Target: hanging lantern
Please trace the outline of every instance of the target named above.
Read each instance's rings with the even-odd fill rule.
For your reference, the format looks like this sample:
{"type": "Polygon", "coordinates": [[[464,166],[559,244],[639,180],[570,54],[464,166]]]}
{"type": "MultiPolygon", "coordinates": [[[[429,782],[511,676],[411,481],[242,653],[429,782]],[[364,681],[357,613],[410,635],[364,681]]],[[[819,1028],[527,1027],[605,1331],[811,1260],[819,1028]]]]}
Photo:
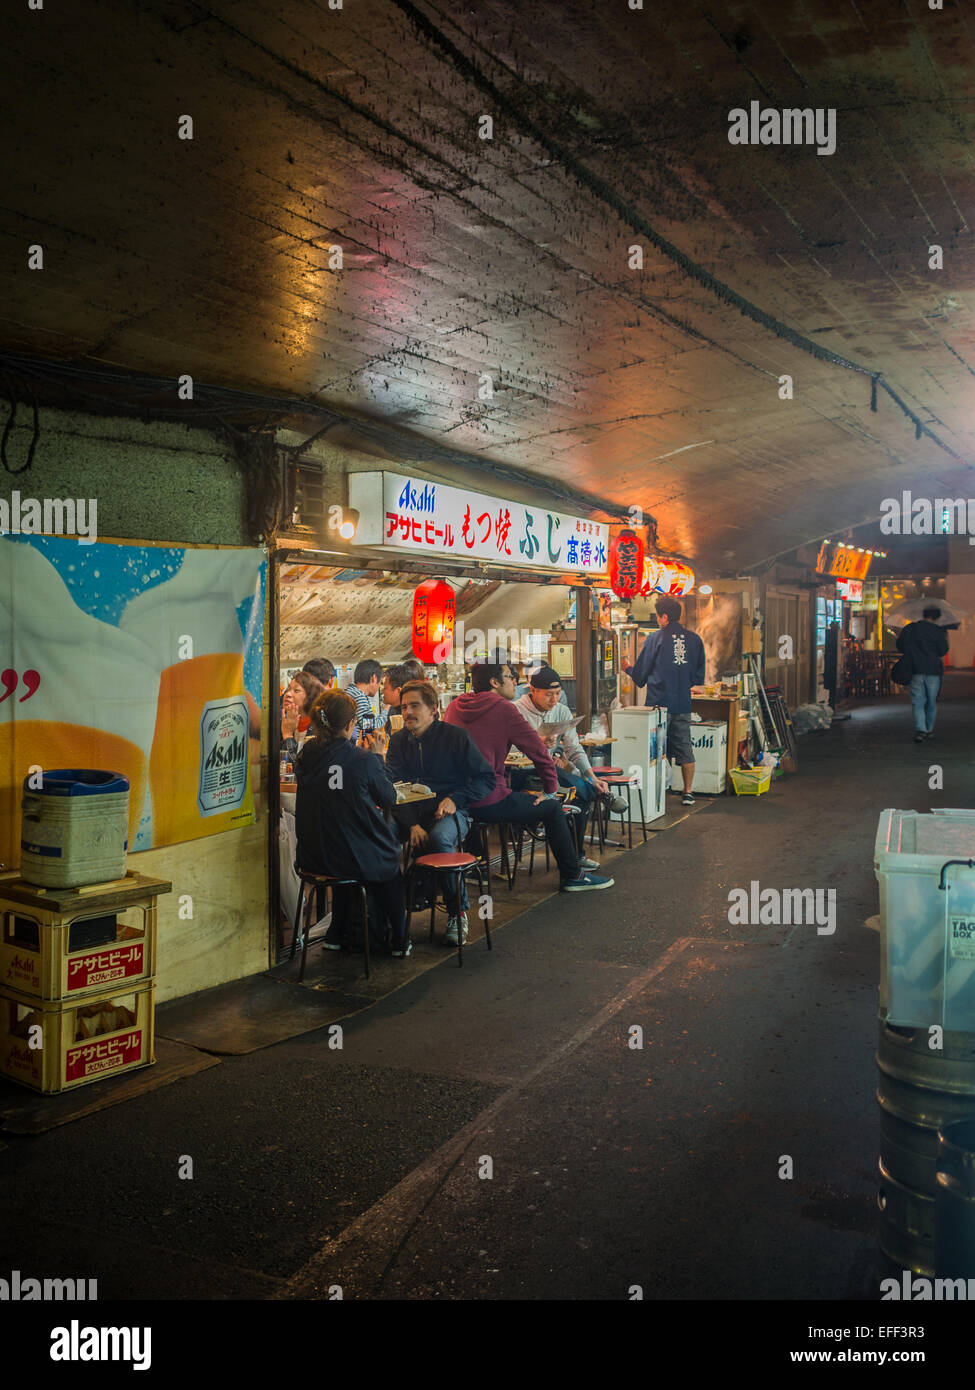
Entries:
{"type": "Polygon", "coordinates": [[[638,594],[642,585],[645,553],[644,543],[640,537],[627,527],[619,533],[610,545],[609,564],[610,587],[619,598],[629,600],[638,594]]]}
{"type": "Polygon", "coordinates": [[[684,597],[694,587],[695,577],[693,570],[682,561],[657,559],[657,570],[653,590],[676,598],[684,597]]]}
{"type": "Polygon", "coordinates": [[[448,659],[452,653],[455,617],[455,596],[452,587],[443,580],[431,579],[419,585],[414,592],[412,616],[412,649],[416,657],[425,664],[438,664],[448,659]]]}
{"type": "Polygon", "coordinates": [[[644,559],[642,586],[639,591],[641,595],[646,596],[655,590],[660,572],[660,562],[649,554],[644,559]]]}

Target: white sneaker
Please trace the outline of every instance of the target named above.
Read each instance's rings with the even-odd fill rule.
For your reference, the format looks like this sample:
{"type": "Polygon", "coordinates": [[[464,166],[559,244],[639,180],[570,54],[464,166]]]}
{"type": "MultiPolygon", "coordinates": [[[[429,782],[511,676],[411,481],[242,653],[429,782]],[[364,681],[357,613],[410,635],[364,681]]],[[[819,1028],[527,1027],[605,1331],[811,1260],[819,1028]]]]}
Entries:
{"type": "Polygon", "coordinates": [[[595,861],[589,858],[580,858],[580,870],[592,872],[598,870],[600,866],[598,861],[595,861]]]}
{"type": "Polygon", "coordinates": [[[468,919],[466,913],[462,913],[459,917],[450,917],[447,926],[445,940],[447,945],[456,946],[460,944],[466,944],[468,939],[468,919]],[[462,933],[462,940],[458,942],[458,926],[462,933]]]}

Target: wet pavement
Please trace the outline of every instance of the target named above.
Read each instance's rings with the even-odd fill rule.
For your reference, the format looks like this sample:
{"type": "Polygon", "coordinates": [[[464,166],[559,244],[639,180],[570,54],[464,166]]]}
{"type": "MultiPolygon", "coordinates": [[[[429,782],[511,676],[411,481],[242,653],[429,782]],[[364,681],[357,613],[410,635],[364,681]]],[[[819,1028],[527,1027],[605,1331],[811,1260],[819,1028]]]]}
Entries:
{"type": "Polygon", "coordinates": [[[863,923],[878,910],[872,844],[881,809],[975,805],[974,679],[959,674],[947,680],[936,741],[916,747],[904,698],[856,708],[851,719],[800,740],[800,770],[759,798],[722,798],[615,862],[615,889],[575,898],[553,896],[504,926],[490,955],[478,942],[458,971],[451,957],[342,1023],[342,1048],[328,1027],[249,1053],[40,1136],[5,1135],[0,1150],[0,1268],[99,1279],[99,1298],[326,1298],[339,1285],[345,1298],[626,1300],[638,1286],[647,1300],[876,1298],[876,1168],[879,1142],[875,1084],[878,936],[863,923]],[[729,891],[760,887],[835,890],[835,929],[729,922],[729,891]],[[928,791],[934,765],[943,768],[943,791],[928,791]]]}

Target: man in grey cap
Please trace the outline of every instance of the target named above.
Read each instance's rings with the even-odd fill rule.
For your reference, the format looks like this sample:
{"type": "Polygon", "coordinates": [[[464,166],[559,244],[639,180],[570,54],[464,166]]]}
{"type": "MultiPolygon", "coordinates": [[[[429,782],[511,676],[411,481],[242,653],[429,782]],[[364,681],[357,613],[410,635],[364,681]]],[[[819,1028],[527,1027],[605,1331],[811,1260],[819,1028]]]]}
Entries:
{"type": "MultiPolygon", "coordinates": [[[[553,753],[560,785],[575,788],[575,802],[580,805],[587,819],[597,796],[606,796],[613,812],[625,812],[628,804],[620,795],[612,794],[608,784],[597,776],[574,728],[567,729],[561,736],[547,735],[544,726],[571,721],[573,715],[564,700],[560,678],[553,668],[544,664],[531,676],[527,692],[514,701],[515,707],[536,730],[547,744],[561,743],[562,753],[553,753]]],[[[511,781],[514,788],[516,773],[511,781]]]]}

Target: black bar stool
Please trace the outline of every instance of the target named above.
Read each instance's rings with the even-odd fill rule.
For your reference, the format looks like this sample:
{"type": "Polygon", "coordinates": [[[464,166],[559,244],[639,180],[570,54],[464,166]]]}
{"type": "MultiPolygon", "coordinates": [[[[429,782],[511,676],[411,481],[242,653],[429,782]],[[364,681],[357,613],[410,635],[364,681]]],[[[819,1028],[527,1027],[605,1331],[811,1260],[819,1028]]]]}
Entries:
{"type": "MultiPolygon", "coordinates": [[[[582,807],[569,801],[574,792],[561,791],[555,794],[562,804],[563,815],[567,819],[575,848],[579,857],[583,858],[582,831],[582,823],[584,819],[582,807]]],[[[532,875],[536,842],[544,843],[546,872],[551,868],[550,849],[547,836],[542,827],[526,826],[531,839],[531,845],[529,861],[529,876],[532,875]]]]}
{"type": "Polygon", "coordinates": [[[304,872],[296,867],[301,884],[302,905],[298,915],[299,921],[293,933],[290,960],[294,959],[299,933],[302,937],[302,949],[299,982],[303,981],[311,928],[314,924],[314,905],[317,895],[317,889],[341,886],[357,886],[361,895],[363,922],[363,941],[366,979],[370,974],[368,898],[364,882],[353,878],[341,878],[304,872]]]}
{"type": "MultiPolygon", "coordinates": [[[[638,776],[629,777],[625,775],[611,775],[604,778],[611,788],[618,788],[621,792],[625,787],[626,793],[626,824],[628,848],[632,850],[632,815],[631,792],[634,788],[638,793],[640,812],[644,843],[647,843],[647,836],[642,788],[638,776]]],[[[624,827],[623,816],[623,811],[614,812],[607,806],[607,817],[610,822],[614,813],[620,816],[621,835],[624,827]]]]}
{"type": "MultiPolygon", "coordinates": [[[[484,894],[483,862],[474,855],[464,851],[424,854],[414,859],[407,886],[407,939],[410,934],[412,911],[412,881],[416,870],[421,867],[430,871],[435,875],[434,888],[431,899],[429,940],[433,940],[438,885],[446,903],[446,883],[441,881],[440,874],[475,872],[478,878],[479,898],[484,894]]],[[[463,929],[458,923],[458,965],[463,965],[463,929]]],[[[487,949],[491,950],[489,919],[484,920],[487,949]]]]}

